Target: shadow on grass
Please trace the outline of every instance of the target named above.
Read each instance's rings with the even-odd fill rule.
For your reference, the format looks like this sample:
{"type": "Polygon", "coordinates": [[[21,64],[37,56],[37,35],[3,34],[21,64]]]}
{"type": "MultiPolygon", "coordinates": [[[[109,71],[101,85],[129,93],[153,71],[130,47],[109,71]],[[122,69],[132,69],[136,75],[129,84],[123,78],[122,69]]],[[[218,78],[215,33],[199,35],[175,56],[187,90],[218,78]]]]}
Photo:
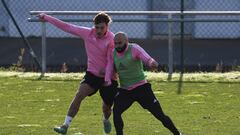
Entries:
{"type": "Polygon", "coordinates": [[[181,94],[182,93],[183,81],[183,74],[185,73],[181,72],[180,75],[178,83],[178,87],[177,94],[181,94]]]}
{"type": "MultiPolygon", "coordinates": [[[[155,82],[164,83],[162,82],[171,83],[178,83],[180,87],[182,84],[180,84],[180,82],[183,83],[218,83],[233,84],[240,84],[240,81],[234,81],[236,82],[232,81],[233,82],[227,81],[194,81],[196,80],[192,81],[187,81],[181,80],[181,76],[179,79],[180,80],[172,81],[160,80],[155,82]]],[[[152,82],[152,80],[149,81],[152,82]]]]}

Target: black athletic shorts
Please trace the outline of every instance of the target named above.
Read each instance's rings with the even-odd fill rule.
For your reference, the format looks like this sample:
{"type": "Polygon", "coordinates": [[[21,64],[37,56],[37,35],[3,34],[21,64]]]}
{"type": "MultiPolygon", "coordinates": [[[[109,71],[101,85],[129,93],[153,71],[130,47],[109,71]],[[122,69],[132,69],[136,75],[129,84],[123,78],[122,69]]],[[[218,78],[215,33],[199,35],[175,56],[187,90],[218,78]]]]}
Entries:
{"type": "Polygon", "coordinates": [[[155,103],[159,103],[152,90],[151,85],[152,84],[146,83],[142,85],[137,87],[132,90],[127,90],[120,88],[118,88],[118,92],[115,98],[114,105],[114,107],[120,109],[120,110],[124,110],[129,107],[136,101],[145,109],[148,109],[156,105],[155,104],[155,103]]]}
{"type": "Polygon", "coordinates": [[[94,92],[87,96],[91,96],[93,95],[99,90],[100,95],[103,100],[105,103],[106,104],[112,106],[114,99],[115,96],[117,92],[117,88],[118,84],[117,81],[113,80],[112,79],[112,84],[109,86],[103,86],[104,84],[104,78],[102,77],[98,77],[93,74],[92,73],[87,71],[82,81],[81,80],[81,84],[84,83],[88,84],[91,87],[95,90],[94,92]]]}

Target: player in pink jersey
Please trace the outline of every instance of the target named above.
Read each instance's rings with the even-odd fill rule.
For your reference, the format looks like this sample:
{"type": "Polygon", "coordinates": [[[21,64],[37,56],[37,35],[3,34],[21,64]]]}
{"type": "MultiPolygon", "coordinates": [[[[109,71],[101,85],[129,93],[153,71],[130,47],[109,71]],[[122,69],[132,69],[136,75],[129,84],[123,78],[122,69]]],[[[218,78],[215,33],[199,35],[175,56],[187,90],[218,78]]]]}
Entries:
{"type": "Polygon", "coordinates": [[[86,98],[84,97],[90,96],[94,94],[99,90],[101,96],[103,101],[103,107],[102,105],[103,113],[103,119],[104,129],[105,133],[109,133],[111,130],[111,124],[109,120],[111,113],[114,97],[116,93],[116,88],[118,84],[114,75],[110,77],[106,77],[106,74],[112,74],[113,69],[111,60],[111,54],[114,48],[114,40],[113,42],[114,34],[108,30],[109,26],[111,22],[110,16],[103,12],[101,12],[95,16],[93,20],[94,24],[94,28],[82,27],[84,26],[79,26],[64,22],[58,19],[42,13],[37,16],[44,21],[46,21],[64,31],[72,34],[79,37],[84,40],[86,50],[88,59],[87,64],[87,70],[83,80],[81,81],[79,89],[78,89],[74,98],[70,105],[65,121],[62,126],[56,127],[54,129],[57,133],[66,134],[69,126],[72,120],[76,115],[80,107],[81,102],[86,98]]]}

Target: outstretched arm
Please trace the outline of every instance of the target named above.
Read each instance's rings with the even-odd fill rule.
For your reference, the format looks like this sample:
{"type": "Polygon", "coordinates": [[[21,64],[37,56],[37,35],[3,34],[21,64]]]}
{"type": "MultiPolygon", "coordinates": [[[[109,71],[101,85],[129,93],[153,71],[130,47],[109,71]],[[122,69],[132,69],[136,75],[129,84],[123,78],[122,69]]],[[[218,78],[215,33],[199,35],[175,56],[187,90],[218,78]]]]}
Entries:
{"type": "Polygon", "coordinates": [[[76,25],[65,22],[58,19],[49,15],[44,14],[46,13],[42,13],[37,16],[41,19],[41,20],[46,21],[50,23],[55,26],[64,31],[80,37],[84,39],[85,39],[88,34],[90,33],[91,29],[87,27],[78,26],[76,25]]]}
{"type": "Polygon", "coordinates": [[[133,58],[142,60],[144,63],[152,69],[154,69],[158,68],[158,64],[159,66],[158,62],[155,61],[145,50],[138,45],[133,45],[132,54],[133,54],[133,58]]]}

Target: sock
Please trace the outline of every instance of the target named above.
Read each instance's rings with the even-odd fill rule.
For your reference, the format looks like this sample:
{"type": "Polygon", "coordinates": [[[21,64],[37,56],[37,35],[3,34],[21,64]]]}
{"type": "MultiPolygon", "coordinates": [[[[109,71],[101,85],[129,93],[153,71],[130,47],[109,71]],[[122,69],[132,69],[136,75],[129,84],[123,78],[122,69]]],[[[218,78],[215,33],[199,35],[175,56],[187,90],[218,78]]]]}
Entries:
{"type": "Polygon", "coordinates": [[[68,116],[66,116],[65,120],[64,125],[69,126],[72,121],[72,117],[68,116]]]}

